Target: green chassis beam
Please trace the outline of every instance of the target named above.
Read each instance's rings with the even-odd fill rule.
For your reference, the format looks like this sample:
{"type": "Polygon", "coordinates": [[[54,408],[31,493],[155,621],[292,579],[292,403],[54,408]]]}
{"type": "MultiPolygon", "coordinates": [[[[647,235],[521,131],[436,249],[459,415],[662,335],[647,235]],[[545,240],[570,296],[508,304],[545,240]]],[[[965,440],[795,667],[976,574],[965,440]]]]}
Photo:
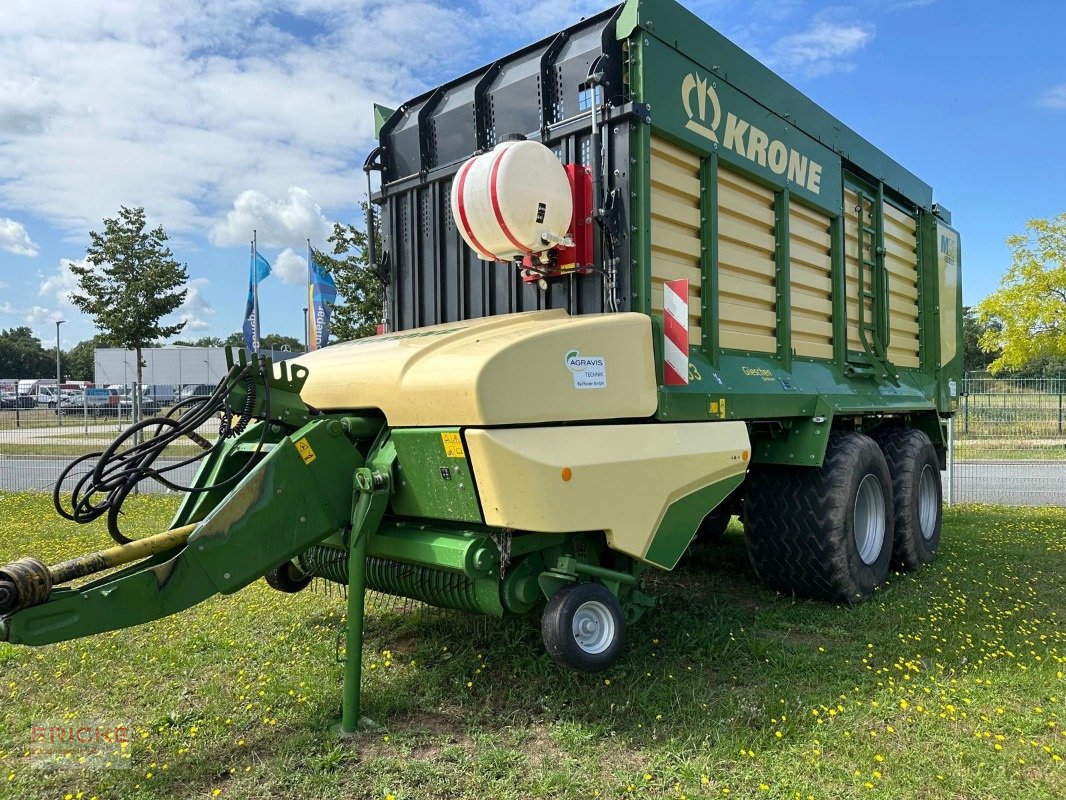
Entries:
{"type": "Polygon", "coordinates": [[[339,420],[315,420],[275,445],[239,484],[200,524],[183,547],[77,589],[55,589],[45,603],[19,611],[1,622],[0,639],[19,644],[42,645],[138,625],[182,611],[217,593],[230,595],[348,524],[352,511],[350,476],[364,463],[361,454],[346,436],[339,420]],[[308,447],[315,458],[307,458],[308,447]]]}

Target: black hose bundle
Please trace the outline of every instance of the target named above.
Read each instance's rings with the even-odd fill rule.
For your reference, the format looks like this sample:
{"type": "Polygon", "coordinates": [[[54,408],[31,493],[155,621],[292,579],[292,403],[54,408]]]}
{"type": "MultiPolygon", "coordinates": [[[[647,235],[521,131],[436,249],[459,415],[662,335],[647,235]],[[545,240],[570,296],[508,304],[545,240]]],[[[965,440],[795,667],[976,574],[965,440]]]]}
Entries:
{"type": "Polygon", "coordinates": [[[209,397],[188,399],[177,404],[164,415],[141,420],[127,428],[102,452],[89,453],[74,460],[62,472],[53,489],[53,505],[62,517],[80,524],[89,523],[106,514],[108,531],[116,543],[125,544],[132,541],[122,533],[119,524],[122,504],[140,482],[150,479],[174,491],[200,493],[235,486],[254,466],[257,454],[262,450],[269,425],[263,424],[256,450],[238,472],[224,481],[206,486],[185,486],[168,479],[166,474],[200,461],[227,439],[241,435],[251,422],[259,383],[264,387],[264,419],[270,419],[269,375],[264,371],[258,376],[254,371],[263,367],[257,359],[253,364],[233,369],[209,397]],[[152,466],[164,451],[183,437],[191,440],[203,449],[199,454],[158,467],[152,466]],[[70,493],[68,508],[62,503],[63,485],[70,474],[80,465],[95,459],[93,468],[78,479],[70,493]],[[214,446],[197,433],[198,428],[220,411],[221,415],[219,437],[214,446]],[[246,383],[246,398],[236,423],[232,422],[234,414],[229,405],[229,393],[242,380],[246,383]],[[145,439],[123,450],[124,446],[140,433],[152,429],[145,439]]]}

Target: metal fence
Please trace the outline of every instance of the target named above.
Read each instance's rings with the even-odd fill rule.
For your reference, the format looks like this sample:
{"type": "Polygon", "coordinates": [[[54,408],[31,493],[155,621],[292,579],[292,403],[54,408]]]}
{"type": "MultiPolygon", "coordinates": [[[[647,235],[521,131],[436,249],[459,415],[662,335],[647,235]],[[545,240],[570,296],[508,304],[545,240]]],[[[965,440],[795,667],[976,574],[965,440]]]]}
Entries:
{"type": "MultiPolygon", "coordinates": [[[[1066,380],[969,377],[963,383],[957,415],[953,422],[953,437],[944,492],[951,503],[979,502],[1018,505],[1066,505],[1066,380]]],[[[132,423],[130,405],[91,405],[83,398],[81,407],[0,407],[0,491],[49,491],[67,464],[79,455],[101,450],[132,423]]],[[[186,442],[165,452],[164,459],[181,460],[197,453],[193,442],[186,442]]],[[[190,465],[175,473],[182,483],[190,481],[195,467],[190,465]]],[[[169,401],[162,399],[145,410],[150,415],[166,409],[169,401]]],[[[200,431],[206,439],[215,439],[214,423],[200,431]]],[[[162,491],[156,484],[144,483],[144,491],[162,491]]]]}
{"type": "MultiPolygon", "coordinates": [[[[80,405],[22,407],[9,405],[0,409],[0,491],[50,491],[68,464],[80,456],[104,450],[133,423],[134,411],[131,404],[113,404],[91,405],[84,398],[80,405]]],[[[168,448],[161,455],[157,464],[170,465],[197,455],[202,449],[191,440],[186,439],[168,448]]],[[[190,464],[174,470],[167,478],[188,485],[195,473],[196,465],[190,464]]],[[[144,417],[165,413],[173,399],[145,403],[144,417]]],[[[201,427],[198,433],[210,442],[217,437],[218,422],[214,421],[201,427]]],[[[91,460],[71,474],[66,484],[72,485],[92,465],[91,460]]],[[[152,482],[141,483],[140,491],[157,492],[166,490],[152,482]]],[[[133,437],[119,449],[124,450],[134,441],[133,437]]]]}
{"type": "Polygon", "coordinates": [[[963,382],[957,415],[953,421],[953,440],[949,460],[948,483],[945,489],[952,502],[965,503],[978,502],[1017,505],[1066,505],[1066,379],[1023,379],[968,376],[963,382]]]}

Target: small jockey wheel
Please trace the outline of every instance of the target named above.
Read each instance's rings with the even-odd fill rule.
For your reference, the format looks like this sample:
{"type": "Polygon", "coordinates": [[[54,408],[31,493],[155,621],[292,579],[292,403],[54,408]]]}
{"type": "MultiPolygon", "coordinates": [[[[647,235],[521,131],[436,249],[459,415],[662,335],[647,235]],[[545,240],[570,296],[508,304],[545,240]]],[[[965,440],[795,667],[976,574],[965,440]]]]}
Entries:
{"type": "Polygon", "coordinates": [[[580,672],[591,673],[606,670],[618,660],[625,640],[626,622],[622,607],[617,597],[604,586],[597,583],[578,583],[564,587],[549,598],[541,619],[541,631],[546,650],[557,663],[580,672]]]}

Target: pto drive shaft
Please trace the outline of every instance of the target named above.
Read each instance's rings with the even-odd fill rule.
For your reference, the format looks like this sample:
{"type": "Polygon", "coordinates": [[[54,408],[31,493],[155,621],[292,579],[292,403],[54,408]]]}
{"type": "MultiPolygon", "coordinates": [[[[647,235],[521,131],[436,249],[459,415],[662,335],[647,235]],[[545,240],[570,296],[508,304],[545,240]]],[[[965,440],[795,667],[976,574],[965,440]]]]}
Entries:
{"type": "Polygon", "coordinates": [[[44,603],[55,586],[161,553],[184,545],[198,525],[190,524],[123,545],[112,547],[49,566],[32,557],[23,557],[0,569],[0,616],[5,616],[19,610],[44,603]]]}

